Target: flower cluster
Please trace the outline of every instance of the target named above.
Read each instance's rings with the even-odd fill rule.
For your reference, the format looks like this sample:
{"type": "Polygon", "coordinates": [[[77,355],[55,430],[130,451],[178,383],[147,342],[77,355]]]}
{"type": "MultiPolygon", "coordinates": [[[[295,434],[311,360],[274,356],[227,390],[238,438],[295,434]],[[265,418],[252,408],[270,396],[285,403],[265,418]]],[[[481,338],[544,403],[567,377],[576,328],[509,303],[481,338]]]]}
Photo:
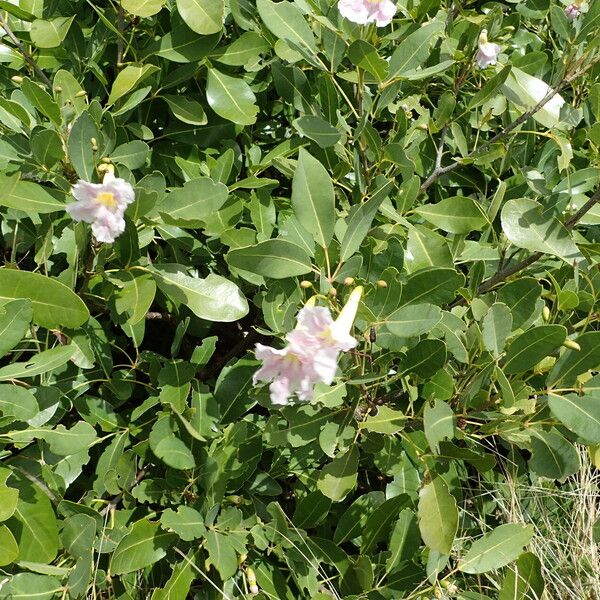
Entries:
{"type": "Polygon", "coordinates": [[[127,206],[135,200],[135,194],[131,185],[123,179],[114,177],[113,167],[110,165],[101,184],[96,184],[80,180],[72,189],[72,194],[77,201],[67,205],[66,210],[74,220],[92,224],[92,232],[97,241],[111,243],[124,232],[125,228],[124,214],[127,206]]]}
{"type": "Polygon", "coordinates": [[[333,320],[328,308],[305,305],[299,312],[295,329],[286,335],[287,345],[282,349],[277,349],[261,344],[256,344],[256,357],[263,362],[263,366],[254,374],[254,384],[259,381],[270,382],[271,401],[275,404],[285,405],[294,393],[301,401],[311,401],[314,385],[319,382],[329,385],[333,382],[337,368],[337,362],[340,352],[348,351],[357,346],[357,340],[350,334],[362,293],[362,287],[357,287],[352,293],[337,319],[333,320]]]}
{"type": "Polygon", "coordinates": [[[374,21],[378,27],[384,27],[390,24],[396,12],[397,8],[395,4],[390,0],[340,0],[338,4],[338,9],[341,15],[352,22],[363,25],[374,21]]]}
{"type": "Polygon", "coordinates": [[[570,20],[574,20],[578,17],[580,16],[581,12],[580,6],[576,3],[572,3],[565,8],[565,13],[568,19],[570,20]]]}
{"type": "Polygon", "coordinates": [[[479,68],[484,68],[490,65],[495,65],[497,61],[497,58],[502,48],[497,44],[489,42],[488,43],[487,30],[483,29],[479,37],[478,52],[476,57],[476,61],[479,68]]]}

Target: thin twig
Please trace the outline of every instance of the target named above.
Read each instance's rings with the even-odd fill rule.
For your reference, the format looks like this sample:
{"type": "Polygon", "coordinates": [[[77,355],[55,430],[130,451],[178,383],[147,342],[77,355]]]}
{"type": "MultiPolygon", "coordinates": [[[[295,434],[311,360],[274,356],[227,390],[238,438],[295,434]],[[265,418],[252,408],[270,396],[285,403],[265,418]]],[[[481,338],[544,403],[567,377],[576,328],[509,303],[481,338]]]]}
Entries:
{"type": "MultiPolygon", "coordinates": [[[[551,89],[542,100],[531,109],[527,111],[486,142],[468,154],[464,159],[469,159],[488,150],[493,144],[505,137],[516,128],[525,122],[542,108],[564,88],[572,79],[572,77],[567,77],[557,86],[551,89]]],[[[442,176],[451,172],[463,165],[463,161],[456,161],[444,167],[439,164],[437,159],[441,156],[438,147],[438,154],[436,158],[436,165],[434,170],[431,174],[423,183],[420,188],[420,192],[424,192],[442,176]]]]}
{"type": "MultiPolygon", "coordinates": [[[[112,499],[100,513],[102,516],[106,516],[108,514],[117,507],[123,498],[125,494],[125,490],[122,490],[119,494],[112,499]]],[[[146,474],[146,469],[141,469],[138,473],[133,483],[127,491],[130,491],[142,481],[146,474]]]]}
{"type": "Polygon", "coordinates": [[[48,87],[52,89],[52,83],[39,66],[33,57],[27,51],[13,32],[5,19],[4,19],[0,13],[0,27],[3,28],[10,39],[15,45],[27,63],[29,63],[37,75],[48,87]]]}
{"type": "MultiPolygon", "coordinates": [[[[477,293],[482,294],[487,292],[503,281],[534,263],[545,255],[541,252],[536,252],[525,259],[514,265],[502,269],[490,278],[483,282],[478,286],[477,293]]],[[[567,230],[571,231],[584,215],[592,209],[596,204],[600,202],[600,187],[594,194],[564,225],[567,230]]],[[[463,305],[465,301],[463,297],[453,303],[451,306],[463,305]]]]}

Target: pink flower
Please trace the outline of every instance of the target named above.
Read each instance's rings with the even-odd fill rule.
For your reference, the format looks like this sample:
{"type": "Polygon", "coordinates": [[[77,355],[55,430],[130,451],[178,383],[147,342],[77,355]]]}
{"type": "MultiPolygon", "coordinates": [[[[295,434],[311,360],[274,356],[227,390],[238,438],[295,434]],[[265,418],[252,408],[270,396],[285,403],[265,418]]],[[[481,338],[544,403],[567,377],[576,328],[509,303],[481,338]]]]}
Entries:
{"type": "Polygon", "coordinates": [[[254,375],[254,384],[260,381],[271,382],[270,388],[272,404],[285,405],[294,393],[301,401],[308,401],[312,399],[314,385],[319,382],[329,385],[333,382],[337,369],[337,362],[340,352],[348,351],[357,345],[356,339],[350,335],[362,293],[362,287],[357,287],[352,294],[335,322],[327,308],[306,305],[299,311],[296,328],[286,335],[287,345],[282,349],[276,349],[260,344],[256,345],[256,357],[263,361],[263,365],[254,375]]]}
{"type": "Polygon", "coordinates": [[[396,12],[397,8],[395,4],[390,0],[339,0],[338,5],[338,9],[341,15],[352,22],[363,25],[374,21],[378,27],[384,27],[390,24],[396,12]]]}
{"type": "Polygon", "coordinates": [[[125,229],[124,213],[128,205],[134,201],[135,195],[132,185],[120,178],[115,178],[111,167],[105,175],[102,184],[95,184],[80,180],[72,189],[72,194],[77,201],[67,205],[66,210],[75,221],[81,221],[92,224],[92,231],[94,236],[98,241],[112,243],[125,229]]]}
{"type": "Polygon", "coordinates": [[[487,34],[487,30],[483,29],[479,39],[478,52],[475,60],[480,68],[484,68],[490,65],[495,65],[497,61],[497,58],[502,48],[497,44],[488,42],[487,34]]]}
{"type": "Polygon", "coordinates": [[[571,4],[565,8],[565,13],[568,19],[571,20],[575,20],[581,13],[581,11],[579,5],[575,3],[571,4]]]}

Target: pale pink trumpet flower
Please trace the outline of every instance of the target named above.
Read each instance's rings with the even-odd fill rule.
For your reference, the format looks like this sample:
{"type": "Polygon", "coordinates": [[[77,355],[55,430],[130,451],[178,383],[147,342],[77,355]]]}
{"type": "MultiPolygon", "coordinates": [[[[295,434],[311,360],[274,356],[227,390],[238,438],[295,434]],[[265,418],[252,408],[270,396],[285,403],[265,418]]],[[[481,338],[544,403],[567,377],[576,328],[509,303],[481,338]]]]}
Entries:
{"type": "Polygon", "coordinates": [[[481,33],[479,39],[477,56],[476,57],[476,61],[479,68],[484,68],[490,65],[495,65],[499,54],[502,48],[497,44],[489,42],[487,35],[487,30],[483,29],[481,33]]]}
{"type": "Polygon", "coordinates": [[[352,22],[363,25],[373,22],[379,27],[384,27],[390,24],[397,10],[397,6],[390,0],[340,0],[338,3],[338,9],[341,15],[352,22]]]}
{"type": "Polygon", "coordinates": [[[135,194],[131,185],[123,179],[114,177],[114,168],[110,165],[101,184],[96,184],[80,180],[73,187],[71,192],[76,201],[67,205],[66,210],[75,221],[83,221],[92,225],[92,232],[97,241],[111,243],[124,232],[125,228],[124,214],[127,206],[135,200],[135,194]]]}
{"type": "Polygon", "coordinates": [[[287,345],[282,349],[277,349],[261,344],[256,345],[256,357],[264,363],[254,375],[254,383],[261,381],[270,382],[271,403],[278,405],[286,405],[290,397],[296,395],[300,401],[311,401],[314,385],[319,382],[329,385],[334,381],[339,354],[350,350],[357,346],[357,340],[350,334],[355,319],[363,288],[358,286],[353,291],[337,319],[332,319],[329,309],[310,305],[305,306],[299,311],[296,328],[286,335],[287,345]]]}

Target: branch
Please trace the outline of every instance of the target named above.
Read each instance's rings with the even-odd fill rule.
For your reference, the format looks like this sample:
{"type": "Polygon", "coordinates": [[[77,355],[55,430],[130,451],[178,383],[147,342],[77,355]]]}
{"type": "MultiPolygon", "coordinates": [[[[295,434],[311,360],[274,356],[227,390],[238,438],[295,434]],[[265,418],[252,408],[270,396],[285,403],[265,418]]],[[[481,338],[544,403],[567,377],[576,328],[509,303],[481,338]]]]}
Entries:
{"type": "MultiPolygon", "coordinates": [[[[463,160],[472,158],[486,151],[495,143],[506,136],[516,128],[525,122],[542,108],[564,88],[572,79],[572,77],[567,77],[557,86],[551,89],[542,100],[532,108],[524,113],[489,140],[476,149],[469,153],[463,160]]],[[[455,161],[443,168],[437,159],[441,158],[440,149],[438,147],[438,154],[436,158],[436,165],[433,172],[423,183],[420,188],[421,193],[425,191],[442,176],[455,170],[464,164],[462,161],[455,161]]],[[[443,146],[444,139],[442,135],[441,146],[443,146]]]]}
{"type": "Polygon", "coordinates": [[[13,32],[5,19],[4,19],[0,13],[0,27],[3,28],[10,39],[15,45],[25,60],[33,69],[39,78],[52,90],[52,83],[39,66],[33,57],[27,51],[13,32]]]}
{"type": "MultiPolygon", "coordinates": [[[[489,279],[483,282],[478,286],[477,293],[482,294],[488,292],[498,284],[502,282],[512,275],[519,272],[534,263],[545,255],[541,252],[536,252],[531,255],[517,264],[503,269],[499,271],[489,279]]],[[[567,230],[571,231],[588,211],[589,212],[596,204],[600,202],[600,187],[594,194],[564,225],[567,230]]],[[[451,306],[457,306],[465,303],[464,297],[459,300],[454,302],[451,306]]]]}

